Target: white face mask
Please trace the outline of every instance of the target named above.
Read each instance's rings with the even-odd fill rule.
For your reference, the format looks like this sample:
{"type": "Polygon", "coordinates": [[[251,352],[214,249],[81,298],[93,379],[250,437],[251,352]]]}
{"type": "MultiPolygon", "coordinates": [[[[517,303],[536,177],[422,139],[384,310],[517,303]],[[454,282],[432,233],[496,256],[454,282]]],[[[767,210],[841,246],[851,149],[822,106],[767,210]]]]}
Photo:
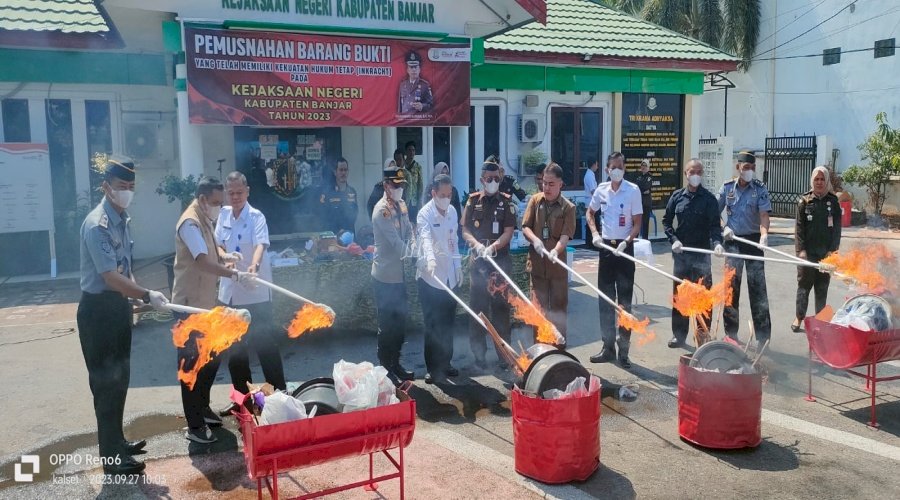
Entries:
{"type": "Polygon", "coordinates": [[[435,203],[438,208],[442,211],[446,211],[450,205],[452,201],[448,198],[435,198],[435,203]]]}
{"type": "Polygon", "coordinates": [[[491,195],[496,193],[499,189],[499,182],[495,181],[496,180],[491,180],[491,181],[484,183],[484,189],[487,194],[491,195]]]}
{"type": "Polygon", "coordinates": [[[214,222],[217,220],[221,207],[205,204],[201,206],[203,212],[210,221],[214,222]]]}
{"type": "Polygon", "coordinates": [[[751,182],[754,178],[754,174],[756,173],[752,170],[744,170],[746,171],[742,171],[740,175],[741,179],[745,182],[751,182]]]}
{"type": "Polygon", "coordinates": [[[620,169],[610,169],[609,173],[610,177],[610,179],[614,182],[620,182],[623,180],[624,176],[624,170],[620,169]]]}
{"type": "Polygon", "coordinates": [[[124,209],[127,209],[130,204],[132,200],[134,195],[134,191],[128,190],[120,190],[110,189],[110,195],[109,197],[111,202],[124,209]]]}
{"type": "Polygon", "coordinates": [[[694,174],[696,175],[691,175],[688,177],[688,181],[691,187],[697,187],[700,185],[702,181],[702,177],[699,175],[694,174]]]}
{"type": "Polygon", "coordinates": [[[393,201],[398,202],[402,199],[403,192],[403,188],[395,188],[390,191],[390,197],[393,201]]]}

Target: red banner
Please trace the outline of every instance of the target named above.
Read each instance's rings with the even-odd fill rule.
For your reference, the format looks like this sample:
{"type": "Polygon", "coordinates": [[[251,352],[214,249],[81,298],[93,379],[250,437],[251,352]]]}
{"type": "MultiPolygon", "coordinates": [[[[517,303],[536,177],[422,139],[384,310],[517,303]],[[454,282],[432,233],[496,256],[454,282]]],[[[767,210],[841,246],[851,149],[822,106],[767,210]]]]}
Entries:
{"type": "Polygon", "coordinates": [[[185,26],[185,39],[190,121],[196,124],[226,124],[259,126],[469,126],[470,67],[469,47],[465,45],[398,40],[198,28],[185,26]]]}

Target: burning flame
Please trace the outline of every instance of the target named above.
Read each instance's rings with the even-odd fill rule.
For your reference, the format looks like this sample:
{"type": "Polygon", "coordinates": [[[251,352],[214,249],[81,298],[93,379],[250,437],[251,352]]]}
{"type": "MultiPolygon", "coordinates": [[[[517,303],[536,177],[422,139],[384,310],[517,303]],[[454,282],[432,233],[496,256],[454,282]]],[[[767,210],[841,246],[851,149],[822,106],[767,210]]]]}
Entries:
{"type": "Polygon", "coordinates": [[[249,325],[245,318],[230,309],[219,306],[206,313],[192,315],[183,320],[177,322],[172,329],[173,337],[173,342],[176,347],[184,347],[195,331],[200,335],[194,335],[198,354],[196,361],[189,370],[184,369],[185,360],[181,361],[178,374],[179,380],[187,385],[189,389],[193,390],[199,372],[205,365],[209,363],[214,355],[222,352],[239,340],[247,332],[249,325]]]}
{"type": "Polygon", "coordinates": [[[622,309],[618,309],[618,326],[633,331],[631,332],[639,335],[636,341],[639,346],[642,346],[650,342],[655,339],[655,333],[649,330],[648,326],[650,322],[649,318],[645,317],[644,320],[639,320],[633,315],[622,309]]]}
{"type": "Polygon", "coordinates": [[[319,304],[306,304],[297,312],[287,329],[289,338],[296,338],[307,332],[332,326],[334,322],[335,316],[334,312],[329,307],[319,304]]]}
{"type": "MultiPolygon", "coordinates": [[[[845,252],[835,252],[824,259],[820,263],[833,265],[836,271],[852,279],[873,293],[880,294],[886,291],[889,285],[893,285],[882,273],[897,266],[897,260],[884,244],[878,243],[857,247],[845,252]]],[[[894,272],[889,274],[897,275],[895,268],[894,272]]]]}
{"type": "Polygon", "coordinates": [[[546,318],[535,300],[530,305],[515,293],[509,293],[509,285],[502,280],[498,273],[494,273],[489,281],[488,286],[489,293],[493,295],[504,295],[513,308],[513,314],[515,318],[527,324],[536,328],[536,341],[539,343],[554,344],[561,344],[565,342],[555,325],[546,318]]]}
{"type": "Polygon", "coordinates": [[[702,284],[702,278],[695,282],[686,280],[677,286],[676,293],[673,299],[673,306],[684,316],[700,318],[710,318],[713,307],[730,303],[733,295],[731,283],[735,275],[735,268],[726,267],[723,279],[708,289],[702,284]]]}
{"type": "Polygon", "coordinates": [[[527,352],[523,350],[519,357],[516,359],[517,364],[523,372],[527,371],[531,363],[531,360],[527,352]]]}

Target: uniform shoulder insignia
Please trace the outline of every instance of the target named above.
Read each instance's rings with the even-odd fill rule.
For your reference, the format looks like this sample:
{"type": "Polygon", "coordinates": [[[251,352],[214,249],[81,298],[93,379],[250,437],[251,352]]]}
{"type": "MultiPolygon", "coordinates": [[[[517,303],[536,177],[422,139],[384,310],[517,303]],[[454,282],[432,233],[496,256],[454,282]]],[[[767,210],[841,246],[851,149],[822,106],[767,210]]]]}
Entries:
{"type": "Polygon", "coordinates": [[[107,214],[103,213],[100,218],[98,224],[100,227],[104,228],[108,228],[109,219],[107,214]]]}
{"type": "Polygon", "coordinates": [[[513,203],[509,203],[510,211],[514,216],[516,214],[517,210],[517,208],[515,204],[513,203]]]}
{"type": "Polygon", "coordinates": [[[501,196],[507,199],[511,199],[511,195],[507,193],[502,193],[501,191],[501,196]]]}
{"type": "Polygon", "coordinates": [[[733,178],[725,182],[726,185],[735,183],[737,179],[735,178],[733,178]]]}
{"type": "Polygon", "coordinates": [[[764,187],[765,186],[763,182],[759,179],[754,179],[753,181],[756,186],[764,187]]]}

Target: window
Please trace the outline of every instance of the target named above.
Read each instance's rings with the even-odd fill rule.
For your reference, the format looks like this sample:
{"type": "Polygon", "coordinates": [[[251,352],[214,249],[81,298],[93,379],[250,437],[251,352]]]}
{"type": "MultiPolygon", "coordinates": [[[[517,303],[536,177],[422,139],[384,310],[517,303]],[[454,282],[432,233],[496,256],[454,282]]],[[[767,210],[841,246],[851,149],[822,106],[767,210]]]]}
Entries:
{"type": "Polygon", "coordinates": [[[27,99],[2,99],[2,116],[3,136],[5,142],[31,142],[29,111],[27,99]]]}
{"type": "Polygon", "coordinates": [[[890,38],[876,41],[874,47],[874,58],[888,57],[894,55],[896,46],[895,38],[890,38]]]}
{"type": "MultiPolygon", "coordinates": [[[[471,190],[480,189],[481,166],[484,159],[491,154],[498,154],[503,162],[505,153],[502,149],[500,132],[502,127],[501,118],[501,109],[499,105],[476,105],[470,107],[471,119],[469,130],[469,156],[470,160],[469,175],[469,186],[471,190]]],[[[505,165],[506,173],[510,175],[516,175],[509,165],[505,165]]]]}
{"type": "Polygon", "coordinates": [[[439,162],[444,162],[450,165],[450,127],[433,127],[432,132],[433,138],[432,145],[433,143],[432,152],[433,164],[437,164],[439,162]]]}
{"type": "Polygon", "coordinates": [[[823,65],[831,65],[840,63],[841,54],[841,50],[839,46],[838,48],[825,49],[823,52],[823,65]]]}
{"type": "Polygon", "coordinates": [[[553,109],[551,115],[551,158],[547,161],[555,161],[563,168],[565,189],[575,189],[583,187],[583,177],[592,162],[600,160],[601,166],[604,162],[601,157],[602,149],[602,110],[598,108],[563,108],[559,107],[553,109]]]}

